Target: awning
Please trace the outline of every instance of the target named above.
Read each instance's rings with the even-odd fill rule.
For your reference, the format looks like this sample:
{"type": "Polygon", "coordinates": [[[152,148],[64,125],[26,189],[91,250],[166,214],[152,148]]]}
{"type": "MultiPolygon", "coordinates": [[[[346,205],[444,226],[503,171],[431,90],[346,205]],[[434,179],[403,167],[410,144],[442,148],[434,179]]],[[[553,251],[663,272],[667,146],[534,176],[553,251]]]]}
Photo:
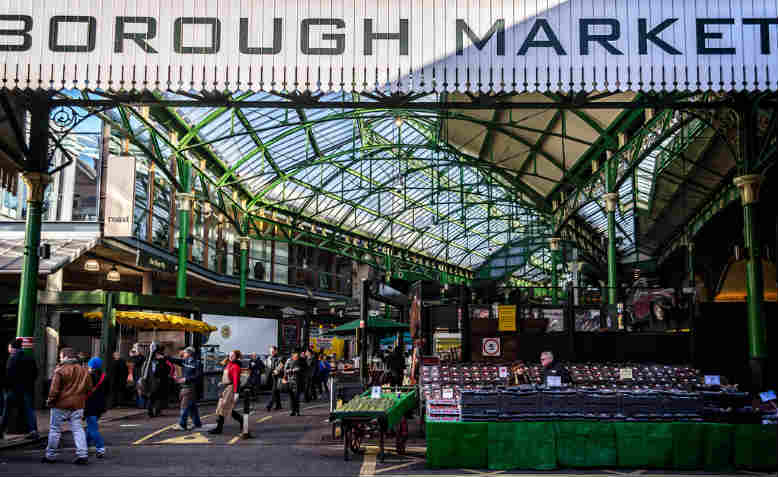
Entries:
{"type": "MultiPolygon", "coordinates": [[[[384,332],[389,333],[397,331],[402,331],[409,330],[409,326],[410,325],[378,317],[369,317],[365,326],[372,332],[379,333],[384,332]]],[[[325,333],[325,335],[347,335],[352,334],[355,330],[360,328],[360,320],[358,319],[345,324],[344,324],[325,333]]]]}
{"type": "MultiPolygon", "coordinates": [[[[720,291],[715,297],[714,302],[745,302],[747,298],[746,264],[746,260],[740,260],[730,264],[726,272],[726,276],[720,291]]],[[[776,289],[776,266],[767,260],[763,259],[764,301],[776,302],[778,299],[778,293],[776,289]]]]}
{"type": "MultiPolygon", "coordinates": [[[[117,322],[125,326],[143,329],[154,329],[163,331],[174,330],[179,330],[206,334],[219,329],[204,322],[186,318],[176,315],[145,312],[121,311],[116,311],[115,315],[117,322]]],[[[101,311],[84,313],[84,318],[99,320],[103,315],[101,311]]]]}
{"type": "MultiPolygon", "coordinates": [[[[45,275],[53,273],[76,260],[84,253],[94,247],[98,241],[95,237],[86,239],[45,239],[44,242],[50,245],[50,258],[40,260],[39,273],[45,275]]],[[[24,238],[19,239],[0,239],[0,274],[21,274],[24,261],[24,238]]]]}

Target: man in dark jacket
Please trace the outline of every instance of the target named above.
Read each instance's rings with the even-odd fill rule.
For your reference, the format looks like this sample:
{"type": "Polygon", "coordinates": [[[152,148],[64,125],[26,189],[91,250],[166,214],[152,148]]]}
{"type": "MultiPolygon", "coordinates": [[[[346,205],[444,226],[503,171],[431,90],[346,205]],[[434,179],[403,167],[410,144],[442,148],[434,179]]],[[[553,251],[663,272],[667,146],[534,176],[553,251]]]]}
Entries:
{"type": "Polygon", "coordinates": [[[182,367],[182,376],[176,380],[181,386],[179,395],[180,399],[180,420],[176,430],[187,430],[188,418],[191,414],[194,429],[200,429],[202,425],[200,418],[195,388],[201,377],[201,366],[199,360],[195,359],[196,350],[191,346],[184,349],[183,354],[183,359],[168,357],[169,362],[182,367]]]}
{"type": "Polygon", "coordinates": [[[399,346],[397,346],[389,356],[388,361],[388,365],[390,372],[391,385],[395,387],[401,386],[404,378],[405,360],[399,346]]]}
{"type": "Polygon", "coordinates": [[[123,403],[126,394],[127,388],[128,368],[126,363],[118,351],[113,353],[113,357],[108,375],[110,379],[110,384],[109,388],[112,396],[112,405],[116,407],[123,403]]]}
{"type": "Polygon", "coordinates": [[[301,384],[305,378],[307,370],[307,365],[306,361],[300,354],[299,350],[295,350],[292,354],[291,358],[287,361],[284,367],[284,378],[288,383],[290,400],[291,416],[300,416],[299,400],[299,396],[301,389],[301,384]]]}
{"type": "Polygon", "coordinates": [[[19,409],[26,418],[29,433],[25,438],[35,440],[39,438],[37,426],[37,421],[33,405],[34,386],[38,375],[38,370],[35,360],[22,351],[22,340],[17,338],[8,344],[9,357],[6,368],[5,391],[5,404],[0,425],[0,439],[3,436],[8,425],[9,411],[13,408],[19,409]]]}
{"type": "Polygon", "coordinates": [[[272,388],[271,393],[271,399],[266,408],[269,413],[275,404],[275,410],[281,410],[280,387],[280,381],[283,375],[282,363],[282,359],[279,354],[277,346],[270,346],[270,355],[267,359],[267,363],[266,364],[269,370],[272,388]]]}
{"type": "Polygon", "coordinates": [[[305,371],[305,380],[303,386],[303,391],[305,395],[305,402],[309,402],[317,399],[316,392],[314,388],[314,382],[317,376],[317,367],[318,361],[314,352],[309,348],[305,353],[304,361],[306,366],[305,371]]]}
{"type": "Polygon", "coordinates": [[[143,368],[146,358],[140,351],[138,344],[136,344],[130,352],[130,357],[128,363],[128,368],[132,366],[133,384],[133,389],[132,391],[135,396],[136,404],[137,408],[142,409],[146,408],[146,401],[142,387],[142,382],[143,368]]]}
{"type": "Polygon", "coordinates": [[[543,367],[542,372],[542,385],[548,385],[548,376],[559,376],[562,384],[566,384],[570,383],[570,375],[567,369],[559,363],[555,361],[553,353],[549,351],[541,352],[541,363],[543,367]]]}
{"type": "Polygon", "coordinates": [[[148,392],[148,413],[149,417],[157,417],[161,415],[161,409],[168,399],[171,370],[171,365],[164,355],[163,350],[159,349],[153,353],[153,358],[149,365],[150,366],[148,378],[144,384],[145,391],[148,392]]]}

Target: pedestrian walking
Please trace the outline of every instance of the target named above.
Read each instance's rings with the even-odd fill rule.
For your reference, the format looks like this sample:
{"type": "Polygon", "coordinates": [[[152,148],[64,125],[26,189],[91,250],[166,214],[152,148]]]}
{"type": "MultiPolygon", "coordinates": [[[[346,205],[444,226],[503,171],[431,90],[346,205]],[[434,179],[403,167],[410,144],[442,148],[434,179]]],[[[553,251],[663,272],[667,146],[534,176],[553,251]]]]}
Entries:
{"type": "Polygon", "coordinates": [[[239,397],[239,393],[241,369],[240,361],[241,355],[240,350],[234,350],[230,354],[227,360],[223,362],[224,368],[221,383],[222,389],[216,410],[217,420],[217,427],[209,431],[210,434],[222,434],[223,428],[226,416],[230,416],[237,421],[241,430],[243,425],[243,416],[233,409],[239,397]]]}
{"type": "Polygon", "coordinates": [[[278,346],[270,346],[270,354],[267,359],[266,367],[270,370],[271,390],[271,399],[266,408],[269,413],[273,409],[278,410],[282,410],[280,394],[281,393],[280,386],[283,375],[283,369],[284,363],[282,357],[279,355],[278,346]]]}
{"type": "Polygon", "coordinates": [[[86,400],[84,412],[87,426],[86,431],[86,436],[87,446],[94,444],[96,449],[96,457],[100,459],[105,458],[105,445],[104,440],[99,430],[99,418],[105,413],[107,406],[106,399],[108,382],[106,379],[106,375],[102,370],[102,360],[98,357],[93,357],[87,362],[92,384],[92,389],[89,393],[86,400]]]}
{"type": "Polygon", "coordinates": [[[180,400],[180,420],[176,430],[187,430],[188,419],[191,415],[193,429],[201,429],[202,427],[197,400],[196,386],[202,375],[200,361],[195,358],[196,352],[195,348],[190,346],[183,350],[183,359],[168,357],[169,362],[182,367],[182,376],[176,380],[180,386],[179,396],[180,400]]]}
{"type": "Polygon", "coordinates": [[[290,403],[291,411],[290,416],[300,416],[300,393],[306,374],[306,367],[305,359],[300,356],[300,352],[297,348],[292,354],[291,358],[287,361],[284,367],[284,377],[282,383],[288,387],[288,391],[290,398],[290,403]]]}
{"type": "Polygon", "coordinates": [[[69,421],[76,447],[76,458],[74,464],[84,465],[88,464],[88,450],[85,433],[81,423],[83,417],[87,396],[92,388],[91,378],[87,370],[80,364],[77,353],[71,348],[65,348],[60,351],[60,363],[55,369],[47,400],[47,406],[51,408],[48,441],[45,455],[41,461],[45,463],[54,463],[57,455],[64,422],[69,421]]]}
{"type": "Polygon", "coordinates": [[[0,425],[0,439],[4,436],[7,427],[11,409],[18,409],[26,419],[28,433],[25,438],[36,441],[39,437],[36,417],[33,405],[33,396],[35,382],[38,376],[38,369],[34,359],[23,352],[21,338],[10,341],[8,346],[9,356],[5,370],[4,403],[0,425]]]}
{"type": "Polygon", "coordinates": [[[109,382],[110,384],[108,388],[112,396],[111,403],[113,407],[117,407],[122,404],[125,400],[127,389],[128,375],[129,373],[127,363],[121,356],[118,351],[113,353],[110,369],[108,373],[109,382]]]}
{"type": "Polygon", "coordinates": [[[143,385],[144,389],[147,390],[148,408],[148,414],[151,418],[161,416],[161,410],[168,399],[172,366],[166,358],[162,348],[155,350],[149,365],[148,376],[143,385]]]}
{"type": "Polygon", "coordinates": [[[318,380],[320,394],[329,393],[329,385],[328,381],[330,373],[332,368],[329,361],[323,352],[320,356],[319,365],[319,382],[318,380]]]}
{"type": "Polygon", "coordinates": [[[146,409],[146,404],[145,393],[142,382],[143,372],[143,367],[146,360],[146,357],[141,353],[139,344],[136,343],[130,351],[130,357],[128,361],[128,373],[131,373],[132,379],[130,386],[132,392],[135,397],[136,407],[139,409],[146,409]]]}

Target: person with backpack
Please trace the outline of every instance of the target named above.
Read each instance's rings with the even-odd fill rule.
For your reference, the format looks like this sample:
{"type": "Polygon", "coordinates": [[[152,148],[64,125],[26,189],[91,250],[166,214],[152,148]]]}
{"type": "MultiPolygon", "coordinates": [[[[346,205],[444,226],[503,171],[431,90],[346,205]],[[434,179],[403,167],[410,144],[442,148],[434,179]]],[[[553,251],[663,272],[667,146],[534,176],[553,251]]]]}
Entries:
{"type": "Polygon", "coordinates": [[[42,463],[54,463],[58,451],[64,423],[69,421],[76,448],[76,458],[73,463],[79,465],[88,465],[88,449],[84,429],[81,423],[87,398],[93,386],[89,372],[80,364],[77,353],[71,348],[63,348],[60,352],[60,364],[55,368],[47,400],[47,406],[51,408],[48,443],[42,463]]]}
{"type": "Polygon", "coordinates": [[[102,360],[98,357],[93,357],[88,362],[88,367],[93,386],[87,397],[84,412],[87,426],[86,433],[87,445],[94,443],[96,450],[96,456],[99,460],[105,457],[105,444],[102,435],[100,434],[98,421],[101,416],[106,410],[106,392],[107,386],[106,375],[102,370],[102,360]]]}

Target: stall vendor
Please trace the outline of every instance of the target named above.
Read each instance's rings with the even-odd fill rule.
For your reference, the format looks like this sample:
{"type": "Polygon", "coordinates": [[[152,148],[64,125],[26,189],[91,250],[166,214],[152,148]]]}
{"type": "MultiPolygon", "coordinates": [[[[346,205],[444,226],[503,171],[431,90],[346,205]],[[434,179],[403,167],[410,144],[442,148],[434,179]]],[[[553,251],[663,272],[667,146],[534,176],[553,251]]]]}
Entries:
{"type": "Polygon", "coordinates": [[[553,353],[550,351],[541,352],[540,360],[543,367],[541,374],[543,384],[548,386],[548,382],[547,378],[550,376],[560,376],[562,384],[567,384],[571,382],[569,371],[559,363],[555,361],[553,353]]]}
{"type": "Polygon", "coordinates": [[[527,369],[524,363],[520,361],[512,366],[511,371],[510,385],[523,385],[530,384],[530,380],[527,369]]]}

